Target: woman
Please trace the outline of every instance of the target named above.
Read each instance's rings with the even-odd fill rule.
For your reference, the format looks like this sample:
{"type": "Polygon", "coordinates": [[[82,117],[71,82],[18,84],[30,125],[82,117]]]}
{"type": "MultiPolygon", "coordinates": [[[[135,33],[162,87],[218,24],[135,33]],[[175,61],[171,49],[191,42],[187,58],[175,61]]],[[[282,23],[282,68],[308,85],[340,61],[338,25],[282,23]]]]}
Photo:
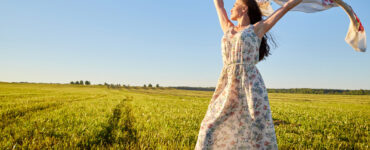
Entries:
{"type": "Polygon", "coordinates": [[[228,18],[223,5],[223,0],[214,0],[222,30],[224,34],[221,45],[222,49],[222,57],[224,66],[222,70],[214,93],[210,102],[205,116],[201,123],[195,150],[206,149],[278,149],[276,136],[270,109],[267,91],[262,78],[258,70],[255,65],[269,54],[269,47],[266,41],[267,38],[265,33],[269,31],[283,15],[303,0],[290,0],[266,19],[262,21],[262,15],[256,0],[236,0],[234,6],[231,10],[231,20],[239,21],[236,27],[228,18]]]}

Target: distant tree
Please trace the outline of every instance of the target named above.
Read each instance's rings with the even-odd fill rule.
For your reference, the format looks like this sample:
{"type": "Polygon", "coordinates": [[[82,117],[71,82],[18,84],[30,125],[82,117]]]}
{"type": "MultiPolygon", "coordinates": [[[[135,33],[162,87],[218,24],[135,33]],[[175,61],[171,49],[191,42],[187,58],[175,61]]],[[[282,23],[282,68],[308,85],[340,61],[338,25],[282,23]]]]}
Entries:
{"type": "Polygon", "coordinates": [[[366,93],[365,90],[361,89],[357,92],[359,92],[359,95],[364,95],[366,93]]]}
{"type": "Polygon", "coordinates": [[[86,79],[85,84],[86,85],[90,85],[91,84],[89,80],[88,82],[86,79]]]}
{"type": "Polygon", "coordinates": [[[159,88],[159,84],[156,84],[156,87],[159,88]]]}
{"type": "Polygon", "coordinates": [[[148,86],[148,87],[152,88],[152,84],[150,82],[148,86]]]}
{"type": "Polygon", "coordinates": [[[146,84],[144,84],[143,87],[146,88],[146,84]]]}
{"type": "Polygon", "coordinates": [[[71,81],[70,84],[74,84],[74,81],[71,81]]]}
{"type": "Polygon", "coordinates": [[[111,84],[106,83],[104,84],[108,87],[106,88],[113,89],[120,89],[121,87],[121,85],[119,84],[115,84],[111,83],[111,84]]]}
{"type": "Polygon", "coordinates": [[[105,83],[103,84],[107,86],[109,84],[105,82],[103,82],[105,83]]]}

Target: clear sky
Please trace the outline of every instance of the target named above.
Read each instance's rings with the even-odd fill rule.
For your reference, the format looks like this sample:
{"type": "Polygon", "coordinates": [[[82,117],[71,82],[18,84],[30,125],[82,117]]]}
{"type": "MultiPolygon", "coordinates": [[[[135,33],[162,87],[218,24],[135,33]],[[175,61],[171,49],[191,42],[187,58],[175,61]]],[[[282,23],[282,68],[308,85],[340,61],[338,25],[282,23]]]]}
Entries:
{"type": "MultiPolygon", "coordinates": [[[[78,80],[88,80],[95,84],[106,82],[135,85],[141,85],[150,83],[165,86],[189,86],[212,87],[216,86],[222,67],[221,46],[221,39],[223,35],[212,0],[189,0],[183,1],[173,0],[151,1],[87,0],[68,0],[58,1],[35,0],[31,1],[0,1],[0,81],[12,82],[29,81],[27,82],[67,83],[78,80]]],[[[271,55],[265,60],[256,64],[268,88],[320,88],[343,89],[370,89],[370,50],[364,53],[355,51],[344,41],[349,23],[349,19],[343,10],[338,7],[323,12],[315,13],[307,13],[290,11],[270,30],[278,44],[277,48],[271,50],[271,55]]],[[[366,30],[370,31],[370,1],[364,0],[347,0],[361,20],[366,30]]],[[[225,7],[230,17],[230,10],[235,0],[225,0],[225,7]]],[[[273,9],[280,7],[274,4],[273,9]]]]}

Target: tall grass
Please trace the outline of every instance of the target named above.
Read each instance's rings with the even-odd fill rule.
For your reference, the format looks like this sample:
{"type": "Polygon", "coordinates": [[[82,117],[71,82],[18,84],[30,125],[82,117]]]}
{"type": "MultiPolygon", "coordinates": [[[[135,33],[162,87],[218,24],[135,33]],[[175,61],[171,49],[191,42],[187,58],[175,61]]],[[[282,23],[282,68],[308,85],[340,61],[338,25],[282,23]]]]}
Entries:
{"type": "MultiPolygon", "coordinates": [[[[97,86],[13,83],[0,83],[0,149],[40,149],[45,148],[68,149],[194,149],[200,125],[212,95],[213,91],[193,91],[168,88],[131,88],[109,89],[105,86],[97,86]]],[[[270,93],[269,96],[278,142],[279,149],[369,149],[369,129],[370,95],[334,95],[304,94],[270,93]]]]}

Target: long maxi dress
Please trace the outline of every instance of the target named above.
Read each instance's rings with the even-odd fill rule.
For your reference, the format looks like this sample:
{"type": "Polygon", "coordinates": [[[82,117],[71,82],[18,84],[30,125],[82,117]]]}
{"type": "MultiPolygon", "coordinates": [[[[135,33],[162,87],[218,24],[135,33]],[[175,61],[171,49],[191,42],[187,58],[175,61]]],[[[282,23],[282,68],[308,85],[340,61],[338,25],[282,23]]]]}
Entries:
{"type": "Polygon", "coordinates": [[[223,66],[215,91],[208,106],[208,109],[200,125],[200,128],[195,149],[200,150],[210,149],[214,150],[218,149],[227,150],[274,149],[278,149],[277,140],[270,108],[268,94],[262,77],[256,66],[259,61],[259,48],[262,40],[255,34],[253,24],[252,24],[233,35],[231,33],[232,27],[229,28],[222,38],[221,42],[223,66]]]}

